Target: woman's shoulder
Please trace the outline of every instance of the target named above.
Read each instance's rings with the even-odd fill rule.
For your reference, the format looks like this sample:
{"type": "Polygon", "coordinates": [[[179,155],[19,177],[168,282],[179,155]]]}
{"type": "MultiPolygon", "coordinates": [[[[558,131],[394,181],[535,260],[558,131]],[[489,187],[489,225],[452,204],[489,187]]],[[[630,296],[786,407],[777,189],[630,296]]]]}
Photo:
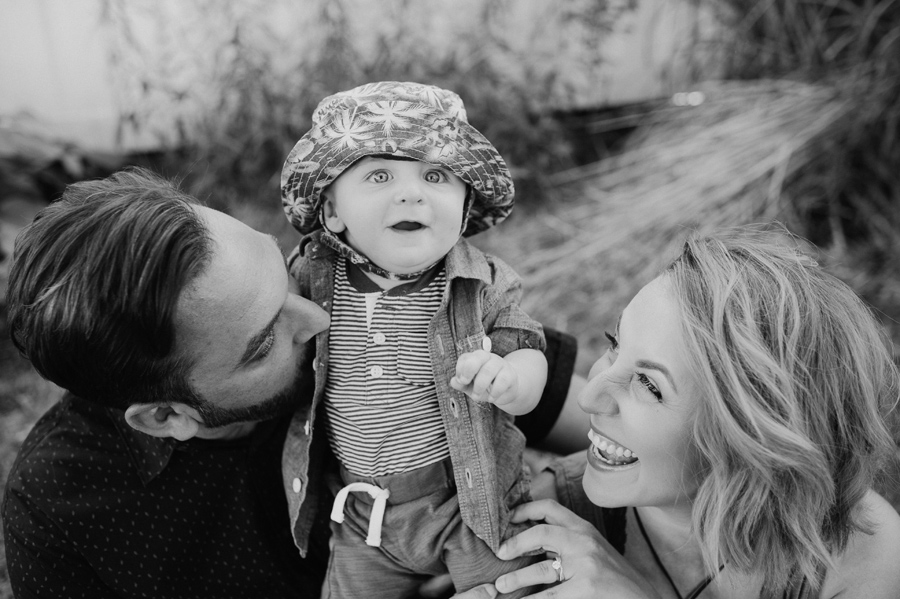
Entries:
{"type": "Polygon", "coordinates": [[[900,516],[893,506],[874,491],[870,491],[864,498],[859,508],[862,512],[863,521],[869,528],[869,532],[858,531],[852,534],[846,549],[835,561],[834,567],[829,569],[824,580],[821,597],[837,597],[896,598],[900,583],[900,516]]]}

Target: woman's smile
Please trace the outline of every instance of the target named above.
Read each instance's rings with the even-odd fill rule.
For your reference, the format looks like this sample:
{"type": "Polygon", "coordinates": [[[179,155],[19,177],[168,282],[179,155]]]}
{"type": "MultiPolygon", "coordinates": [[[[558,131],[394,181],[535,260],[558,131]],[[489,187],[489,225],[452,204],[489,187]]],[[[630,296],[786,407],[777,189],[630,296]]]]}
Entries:
{"type": "Polygon", "coordinates": [[[589,450],[590,457],[595,459],[599,462],[599,466],[620,469],[636,465],[639,460],[637,455],[630,449],[601,434],[592,428],[588,433],[588,437],[591,442],[591,446],[589,450]]]}

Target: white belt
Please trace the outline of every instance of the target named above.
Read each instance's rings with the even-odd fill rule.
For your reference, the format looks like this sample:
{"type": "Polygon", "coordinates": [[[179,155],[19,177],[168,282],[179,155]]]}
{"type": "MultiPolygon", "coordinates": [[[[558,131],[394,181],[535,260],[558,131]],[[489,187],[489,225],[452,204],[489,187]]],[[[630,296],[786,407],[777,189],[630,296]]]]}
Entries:
{"type": "Polygon", "coordinates": [[[333,521],[340,524],[344,519],[343,509],[349,492],[367,492],[374,500],[369,522],[368,535],[366,539],[366,544],[375,547],[379,547],[381,543],[381,529],[387,500],[390,495],[390,491],[368,483],[354,482],[342,488],[336,495],[331,515],[333,521]]]}

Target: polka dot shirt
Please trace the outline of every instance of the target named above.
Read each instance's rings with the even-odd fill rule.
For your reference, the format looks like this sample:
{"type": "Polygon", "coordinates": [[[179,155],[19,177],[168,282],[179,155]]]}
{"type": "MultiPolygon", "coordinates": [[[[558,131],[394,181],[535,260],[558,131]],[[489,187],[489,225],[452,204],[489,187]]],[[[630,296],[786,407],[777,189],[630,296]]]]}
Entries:
{"type": "MultiPolygon", "coordinates": [[[[41,418],[29,434],[9,475],[2,508],[7,564],[15,598],[255,598],[268,599],[318,597],[326,566],[329,504],[319,506],[306,558],[301,558],[292,541],[281,470],[281,453],[289,419],[260,424],[249,437],[234,441],[221,441],[157,439],[133,430],[124,422],[123,414],[68,395],[41,418]]],[[[546,328],[549,375],[541,402],[534,411],[515,420],[531,444],[544,438],[557,418],[567,394],[577,351],[574,337],[546,328]]]]}
{"type": "Polygon", "coordinates": [[[327,508],[318,510],[321,515],[311,538],[309,557],[301,558],[291,539],[287,509],[281,479],[281,450],[288,421],[262,423],[249,437],[234,441],[191,440],[186,442],[151,437],[128,427],[120,413],[68,395],[37,423],[21,449],[9,477],[2,508],[8,571],[17,599],[44,597],[215,598],[242,598],[317,597],[327,561],[327,508]]]}

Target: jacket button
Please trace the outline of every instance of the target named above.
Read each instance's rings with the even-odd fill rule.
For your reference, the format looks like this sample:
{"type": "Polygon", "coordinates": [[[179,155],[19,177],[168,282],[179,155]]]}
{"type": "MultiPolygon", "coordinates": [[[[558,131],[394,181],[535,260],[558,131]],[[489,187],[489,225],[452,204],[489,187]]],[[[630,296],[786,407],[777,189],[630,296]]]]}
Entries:
{"type": "Polygon", "coordinates": [[[304,428],[304,432],[306,436],[309,436],[311,427],[310,421],[308,419],[305,423],[304,428]]]}
{"type": "Polygon", "coordinates": [[[483,350],[487,352],[491,352],[492,347],[492,343],[490,338],[488,336],[484,336],[482,340],[482,346],[483,350]]]}
{"type": "Polygon", "coordinates": [[[298,478],[294,478],[292,483],[292,487],[293,491],[295,494],[299,494],[302,488],[302,483],[300,479],[298,478]]]}

